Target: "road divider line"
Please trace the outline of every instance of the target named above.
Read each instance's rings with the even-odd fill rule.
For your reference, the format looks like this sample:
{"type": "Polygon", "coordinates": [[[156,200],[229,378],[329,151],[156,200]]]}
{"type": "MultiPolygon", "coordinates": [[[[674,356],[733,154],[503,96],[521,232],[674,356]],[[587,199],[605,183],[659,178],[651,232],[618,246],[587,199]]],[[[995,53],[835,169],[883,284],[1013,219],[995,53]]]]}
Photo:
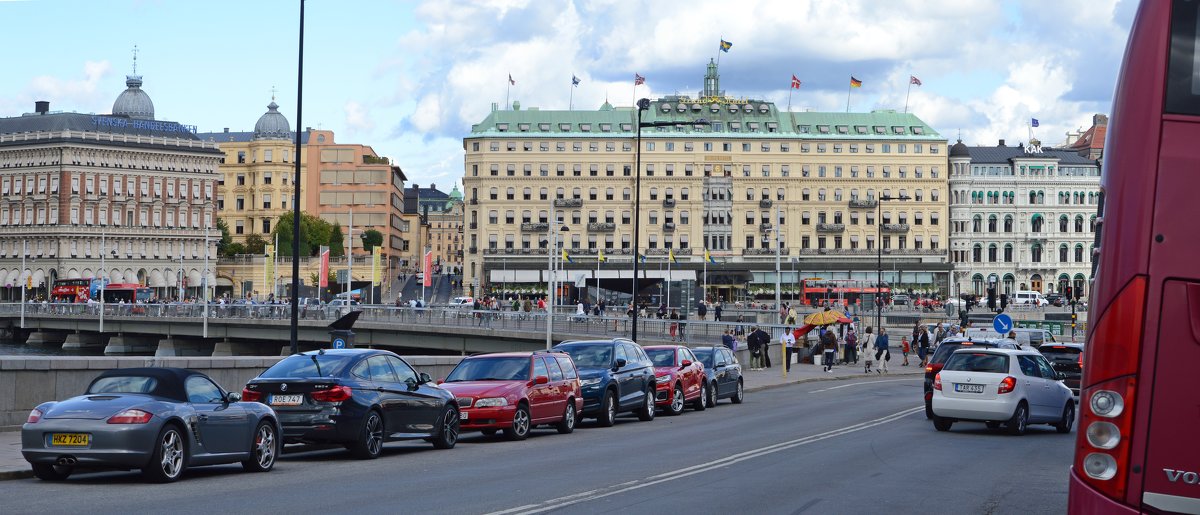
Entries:
{"type": "Polygon", "coordinates": [[[890,382],[907,381],[922,379],[918,377],[910,377],[912,378],[870,381],[846,384],[822,389],[812,391],[811,393],[818,393],[853,386],[882,383],[890,382]]]}
{"type": "Polygon", "coordinates": [[[623,482],[603,488],[561,497],[530,505],[525,505],[501,511],[493,512],[488,515],[533,514],[561,509],[584,502],[595,500],[630,491],[726,467],[740,462],[832,438],[860,431],[895,421],[912,414],[923,412],[923,406],[904,410],[872,420],[747,451],[716,459],[709,462],[650,476],[642,480],[623,482]]]}

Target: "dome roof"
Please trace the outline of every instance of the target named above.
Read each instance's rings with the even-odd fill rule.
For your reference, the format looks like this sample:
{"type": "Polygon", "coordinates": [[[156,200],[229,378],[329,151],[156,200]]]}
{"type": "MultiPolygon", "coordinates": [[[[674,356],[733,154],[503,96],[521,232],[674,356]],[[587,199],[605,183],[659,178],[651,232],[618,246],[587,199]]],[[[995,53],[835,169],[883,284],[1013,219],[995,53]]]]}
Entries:
{"type": "Polygon", "coordinates": [[[949,157],[970,157],[970,154],[966,145],[962,143],[961,139],[959,139],[956,144],[952,145],[949,152],[949,157]]]}
{"type": "Polygon", "coordinates": [[[451,191],[448,196],[453,200],[459,201],[463,200],[463,194],[459,190],[456,184],[451,191]]]}
{"type": "Polygon", "coordinates": [[[128,75],[126,83],[127,89],[121,93],[114,103],[112,110],[112,115],[125,116],[133,118],[154,120],[154,106],[149,96],[141,89],[142,83],[142,77],[138,75],[128,75]]]}
{"type": "Polygon", "coordinates": [[[278,105],[273,101],[267,106],[269,110],[260,117],[255,126],[254,135],[254,139],[277,139],[292,140],[292,135],[289,123],[285,116],[278,111],[278,105]]]}

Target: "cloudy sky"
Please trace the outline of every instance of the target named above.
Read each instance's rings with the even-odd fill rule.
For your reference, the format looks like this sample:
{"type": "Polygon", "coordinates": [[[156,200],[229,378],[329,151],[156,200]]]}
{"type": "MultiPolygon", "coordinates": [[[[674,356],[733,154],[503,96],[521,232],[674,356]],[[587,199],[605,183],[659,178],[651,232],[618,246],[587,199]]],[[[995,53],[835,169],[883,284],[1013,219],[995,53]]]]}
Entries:
{"type": "MultiPolygon", "coordinates": [[[[1048,144],[1062,143],[1066,132],[1088,127],[1093,113],[1107,113],[1136,1],[1128,0],[989,1],[983,0],[689,0],[510,0],[448,1],[310,0],[306,3],[303,125],[334,130],[338,141],[368,144],[401,166],[411,181],[447,190],[462,177],[462,137],[507,95],[527,108],[567,109],[572,74],[581,80],[573,98],[575,109],[596,109],[606,98],[619,107],[632,104],[634,72],[647,77],[639,96],[698,92],[708,59],[716,57],[721,38],[734,44],[721,58],[721,86],[731,96],[769,99],[786,108],[793,73],[804,83],[791,99],[793,110],[845,111],[850,75],[865,83],[853,93],[851,110],[904,109],[910,74],[924,83],[911,88],[909,109],[949,139],[974,144],[1026,141],[1029,118],[1040,119],[1037,136],[1048,144]]],[[[34,100],[50,100],[52,110],[108,113],[132,67],[132,47],[138,46],[138,71],[161,119],[199,126],[199,131],[251,130],[273,94],[295,129],[299,1],[279,0],[182,2],[170,0],[0,0],[5,70],[0,76],[0,117],[32,112],[34,100]]]]}

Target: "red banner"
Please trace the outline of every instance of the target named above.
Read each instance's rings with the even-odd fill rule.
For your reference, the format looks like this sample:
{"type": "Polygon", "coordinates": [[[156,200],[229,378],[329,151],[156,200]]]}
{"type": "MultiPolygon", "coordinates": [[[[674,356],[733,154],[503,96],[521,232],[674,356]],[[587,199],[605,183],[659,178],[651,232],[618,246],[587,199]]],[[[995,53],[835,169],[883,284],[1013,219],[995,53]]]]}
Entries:
{"type": "Polygon", "coordinates": [[[427,251],[424,256],[423,263],[423,285],[426,287],[432,287],[432,251],[427,251]]]}
{"type": "Polygon", "coordinates": [[[318,276],[319,288],[328,288],[329,262],[329,251],[327,247],[322,247],[320,258],[320,264],[318,276]]]}

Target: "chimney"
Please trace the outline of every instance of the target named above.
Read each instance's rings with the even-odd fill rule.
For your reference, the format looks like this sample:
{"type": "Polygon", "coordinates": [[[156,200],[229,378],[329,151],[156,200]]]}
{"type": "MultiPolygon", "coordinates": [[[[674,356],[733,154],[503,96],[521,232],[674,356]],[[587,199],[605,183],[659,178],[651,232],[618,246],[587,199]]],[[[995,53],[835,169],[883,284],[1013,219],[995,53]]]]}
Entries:
{"type": "Polygon", "coordinates": [[[999,139],[998,147],[1005,147],[1005,140],[1003,139],[999,139]]]}
{"type": "Polygon", "coordinates": [[[49,113],[49,101],[35,101],[35,113],[42,115],[49,113]]]}
{"type": "Polygon", "coordinates": [[[1093,116],[1093,126],[1106,126],[1108,123],[1108,116],[1103,114],[1097,114],[1093,116]]]}
{"type": "Polygon", "coordinates": [[[229,128],[227,127],[224,128],[224,133],[229,133],[229,128]]]}

